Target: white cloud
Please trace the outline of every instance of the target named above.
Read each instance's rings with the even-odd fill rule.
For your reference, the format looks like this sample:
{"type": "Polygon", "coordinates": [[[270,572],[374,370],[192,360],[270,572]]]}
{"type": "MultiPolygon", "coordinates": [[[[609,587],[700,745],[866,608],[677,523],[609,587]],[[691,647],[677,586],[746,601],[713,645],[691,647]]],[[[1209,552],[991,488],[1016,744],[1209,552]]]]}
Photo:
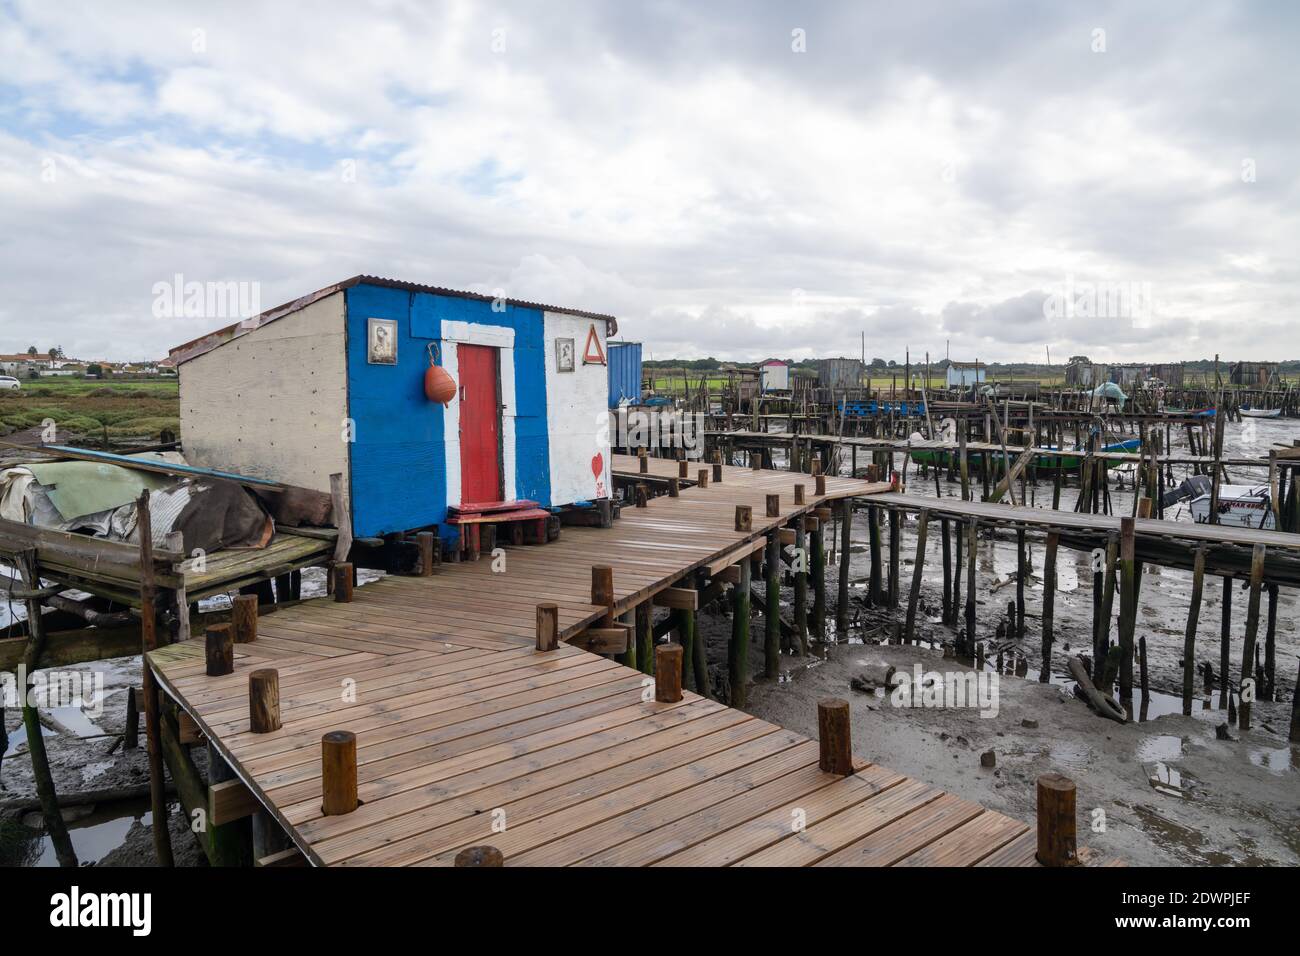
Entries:
{"type": "Polygon", "coordinates": [[[747,4],[571,4],[561,14],[520,3],[250,5],[181,3],[118,7],[27,2],[0,10],[0,195],[8,231],[0,351],[57,339],[67,351],[115,358],[157,354],[222,322],[149,318],[151,284],[171,276],[259,281],[267,305],[362,271],[618,313],[625,336],[645,341],[657,355],[857,354],[866,331],[868,355],[975,353],[985,359],[1035,358],[1076,348],[1156,358],[1300,355],[1295,249],[1300,246],[1300,124],[1293,92],[1295,15],[1236,9],[1134,11],[1129,4],[1102,5],[1083,26],[1068,9],[822,6],[799,12],[809,52],[791,53],[788,9],[747,4]],[[1067,280],[1150,284],[1163,309],[1153,324],[1046,322],[1032,302],[1067,280]],[[1108,53],[1089,51],[1093,21],[1107,25],[1108,53]],[[1240,180],[1245,157],[1256,162],[1256,182],[1240,180]]]}

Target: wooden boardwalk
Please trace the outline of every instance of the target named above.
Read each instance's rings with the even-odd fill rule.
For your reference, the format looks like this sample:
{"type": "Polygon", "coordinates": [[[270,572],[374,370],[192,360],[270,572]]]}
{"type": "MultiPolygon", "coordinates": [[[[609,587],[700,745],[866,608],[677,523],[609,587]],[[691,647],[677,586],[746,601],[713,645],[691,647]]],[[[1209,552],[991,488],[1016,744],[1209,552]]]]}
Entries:
{"type": "MultiPolygon", "coordinates": [[[[225,677],[206,677],[202,641],[170,645],[148,655],[163,688],[193,720],[258,802],[283,826],[309,862],[318,865],[448,865],[464,846],[490,844],[503,851],[507,865],[1031,865],[1035,838],[1027,825],[865,761],[846,777],[819,771],[817,742],[688,692],[678,704],[656,703],[647,675],[567,644],[551,652],[534,651],[536,603],[558,603],[563,634],[573,634],[606,612],[589,602],[592,564],[612,565],[618,609],[630,608],[693,569],[717,564],[796,512],[783,492],[781,518],[761,518],[764,495],[804,482],[808,509],[819,504],[808,476],[725,468],[722,482],[628,509],[611,529],[569,527],[551,545],[508,549],[505,573],[493,573],[491,559],[445,566],[431,578],[389,577],[357,590],[351,604],[321,598],[262,616],[256,642],[235,645],[235,670],[225,677]],[[321,809],[321,735],[335,729],[356,733],[360,807],[347,815],[324,816],[321,809]],[[265,735],[248,731],[248,674],[264,666],[278,669],[283,727],[265,735]],[[752,533],[733,531],[737,503],[756,505],[752,533]]],[[[875,493],[888,486],[828,478],[827,497],[875,493]]],[[[676,474],[676,462],[650,460],[653,471],[676,474]]],[[[619,459],[617,470],[636,472],[636,459],[619,459]]]]}

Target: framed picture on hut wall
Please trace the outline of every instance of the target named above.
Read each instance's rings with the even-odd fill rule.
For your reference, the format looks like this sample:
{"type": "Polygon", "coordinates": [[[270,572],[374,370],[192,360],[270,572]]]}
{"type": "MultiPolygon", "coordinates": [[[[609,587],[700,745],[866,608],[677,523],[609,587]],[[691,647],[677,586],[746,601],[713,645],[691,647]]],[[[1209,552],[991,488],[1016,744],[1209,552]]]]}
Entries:
{"type": "Polygon", "coordinates": [[[575,372],[575,340],[571,338],[556,338],[555,343],[555,349],[557,368],[557,372],[575,372]]]}
{"type": "Polygon", "coordinates": [[[397,320],[375,318],[368,318],[368,331],[367,342],[368,346],[367,359],[369,364],[397,365],[397,320]]]}

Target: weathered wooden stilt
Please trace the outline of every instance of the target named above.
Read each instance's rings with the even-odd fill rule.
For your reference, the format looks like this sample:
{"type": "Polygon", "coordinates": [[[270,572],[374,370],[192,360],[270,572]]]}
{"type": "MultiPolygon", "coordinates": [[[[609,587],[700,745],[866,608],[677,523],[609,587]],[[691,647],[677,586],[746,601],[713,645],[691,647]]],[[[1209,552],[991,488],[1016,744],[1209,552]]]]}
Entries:
{"type": "Polygon", "coordinates": [[[900,525],[901,517],[898,510],[891,508],[888,513],[889,521],[889,561],[888,586],[889,606],[894,609],[899,606],[899,592],[900,550],[901,532],[900,525]]]}
{"type": "Polygon", "coordinates": [[[1205,547],[1197,547],[1195,554],[1191,598],[1185,633],[1183,652],[1182,711],[1185,716],[1192,715],[1192,702],[1194,687],[1195,659],[1195,639],[1198,626],[1202,595],[1206,558],[1205,547]]]}
{"type": "Polygon", "coordinates": [[[810,632],[819,641],[825,640],[826,600],[825,577],[826,558],[825,553],[824,521],[816,517],[814,526],[810,533],[810,567],[813,590],[813,601],[810,632]]]}
{"type": "Polygon", "coordinates": [[[942,620],[945,625],[949,625],[953,623],[954,616],[952,604],[952,544],[950,536],[950,520],[946,517],[941,517],[940,526],[942,549],[943,586],[942,591],[942,620]]]}
{"type": "Polygon", "coordinates": [[[910,644],[915,638],[914,629],[922,581],[929,516],[928,510],[923,509],[919,511],[916,535],[917,539],[917,547],[904,628],[904,642],[910,644]]]}
{"type": "Polygon", "coordinates": [[[554,603],[541,603],[536,606],[536,643],[535,647],[537,651],[552,651],[558,648],[558,635],[559,631],[558,616],[558,606],[554,603]]]}
{"type": "Polygon", "coordinates": [[[356,737],[352,732],[339,730],[326,733],[322,738],[322,813],[327,816],[352,813],[358,806],[357,785],[356,737]]]}
{"type": "Polygon", "coordinates": [[[205,646],[206,674],[211,677],[227,675],[233,672],[233,637],[230,624],[217,624],[207,627],[205,635],[205,646]]]}
{"type": "Polygon", "coordinates": [[[680,644],[668,643],[655,647],[654,658],[655,700],[661,703],[675,703],[682,700],[682,676],[683,649],[680,644]]]}
{"type": "Polygon", "coordinates": [[[650,674],[654,673],[655,662],[652,606],[650,600],[644,600],[637,606],[635,616],[635,624],[636,662],[634,666],[638,667],[643,673],[650,674]]]}
{"type": "Polygon", "coordinates": [[[742,560],[736,566],[739,570],[739,580],[732,589],[731,595],[732,607],[732,631],[729,649],[729,674],[731,690],[730,705],[742,709],[747,703],[747,691],[749,680],[748,658],[750,617],[750,561],[742,560]]]}
{"type": "Polygon", "coordinates": [[[235,643],[250,643],[255,641],[257,636],[258,610],[258,599],[256,595],[248,595],[242,594],[234,597],[232,609],[232,622],[233,639],[235,643]]]}
{"type": "Polygon", "coordinates": [[[1076,786],[1070,779],[1060,774],[1046,774],[1037,778],[1037,847],[1036,858],[1042,866],[1061,867],[1078,865],[1076,837],[1076,786]]]}
{"type": "Polygon", "coordinates": [[[1121,518],[1120,557],[1120,571],[1121,605],[1119,627],[1119,644],[1121,652],[1120,671],[1120,703],[1131,716],[1132,710],[1134,637],[1136,618],[1137,589],[1135,574],[1135,542],[1134,519],[1126,516],[1121,518]]]}
{"type": "Polygon", "coordinates": [[[271,668],[265,668],[252,671],[249,676],[250,733],[269,733],[281,728],[279,681],[278,670],[271,668]]]}
{"type": "Polygon", "coordinates": [[[497,848],[485,845],[466,848],[458,852],[454,860],[454,868],[464,868],[477,867],[492,868],[504,866],[504,858],[502,852],[497,848]]]}
{"type": "Polygon", "coordinates": [[[965,610],[965,635],[962,649],[964,657],[973,658],[975,654],[976,638],[976,567],[978,526],[976,519],[971,518],[966,526],[967,574],[965,610]]]}
{"type": "Polygon", "coordinates": [[[829,698],[818,701],[819,765],[822,772],[846,776],[854,773],[851,737],[850,708],[848,701],[837,698],[829,698]]]}
{"type": "Polygon", "coordinates": [[[806,655],[808,651],[808,624],[807,601],[808,566],[808,551],[805,518],[801,516],[795,519],[795,564],[793,569],[794,585],[794,623],[799,653],[806,655]]]}
{"type": "Polygon", "coordinates": [[[333,591],[334,601],[341,603],[350,603],[353,599],[353,589],[354,575],[353,564],[346,562],[334,563],[331,569],[331,578],[333,585],[333,591]]]}
{"type": "Polygon", "coordinates": [[[844,633],[848,631],[850,619],[850,601],[849,597],[852,508],[850,499],[844,499],[841,504],[841,518],[840,533],[836,620],[837,632],[844,633]]]}
{"type": "Polygon", "coordinates": [[[1040,682],[1046,683],[1050,678],[1051,657],[1054,640],[1054,607],[1057,584],[1056,564],[1060,535],[1059,531],[1051,531],[1047,534],[1044,559],[1044,577],[1042,607],[1042,661],[1040,673],[1040,682]]]}
{"type": "Polygon", "coordinates": [[[1255,544],[1252,553],[1247,619],[1240,682],[1239,728],[1243,731],[1250,730],[1252,705],[1258,689],[1254,675],[1255,651],[1258,627],[1262,583],[1266,550],[1264,544],[1255,544]]]}
{"type": "Polygon", "coordinates": [[[875,506],[868,506],[867,512],[868,520],[870,566],[869,576],[868,599],[870,604],[874,607],[880,606],[882,601],[882,583],[883,575],[881,545],[881,535],[879,517],[879,509],[875,506]]]}
{"type": "Polygon", "coordinates": [[[735,531],[742,533],[748,533],[752,531],[752,507],[748,505],[737,505],[735,509],[735,531]]]}
{"type": "Polygon", "coordinates": [[[1222,579],[1223,584],[1220,637],[1220,671],[1219,675],[1220,691],[1219,710],[1227,709],[1231,694],[1229,681],[1232,590],[1232,578],[1225,575],[1222,579]]]}
{"type": "Polygon", "coordinates": [[[765,551],[765,579],[766,589],[765,598],[764,675],[771,680],[780,677],[780,641],[781,637],[780,616],[780,551],[779,534],[775,530],[768,533],[765,551]]]}

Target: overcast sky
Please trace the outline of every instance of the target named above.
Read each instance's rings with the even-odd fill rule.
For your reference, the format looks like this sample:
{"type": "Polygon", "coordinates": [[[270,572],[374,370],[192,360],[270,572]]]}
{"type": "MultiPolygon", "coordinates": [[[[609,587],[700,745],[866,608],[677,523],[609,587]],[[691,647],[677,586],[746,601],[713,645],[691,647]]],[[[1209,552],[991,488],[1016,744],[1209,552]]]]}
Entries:
{"type": "Polygon", "coordinates": [[[367,273],[615,313],[626,338],[643,341],[653,357],[858,355],[864,331],[867,355],[994,360],[1092,358],[1300,358],[1300,3],[644,3],[275,3],[0,3],[0,352],[59,346],[79,358],[147,358],[230,321],[225,315],[168,316],[155,299],[159,282],[250,283],[264,309],[354,274],[367,273]],[[1110,292],[1090,311],[1088,291],[1110,292]]]}

